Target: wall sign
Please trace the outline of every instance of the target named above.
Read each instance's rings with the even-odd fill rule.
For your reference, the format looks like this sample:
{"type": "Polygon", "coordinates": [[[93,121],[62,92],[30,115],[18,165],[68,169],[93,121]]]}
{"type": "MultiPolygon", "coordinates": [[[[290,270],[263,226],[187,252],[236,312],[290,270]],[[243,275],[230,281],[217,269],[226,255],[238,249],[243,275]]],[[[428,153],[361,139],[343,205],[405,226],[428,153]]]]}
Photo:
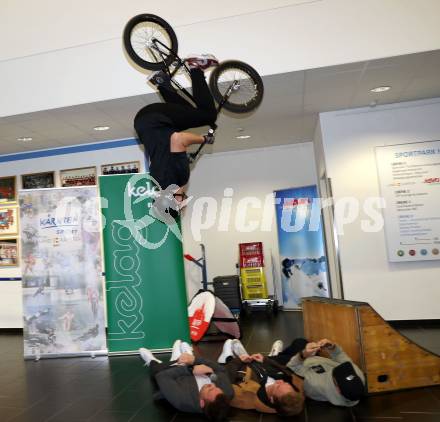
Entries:
{"type": "Polygon", "coordinates": [[[387,203],[384,210],[385,228],[389,261],[394,262],[429,260],[436,260],[440,258],[440,141],[433,141],[380,147],[376,147],[376,156],[381,193],[387,203]]]}

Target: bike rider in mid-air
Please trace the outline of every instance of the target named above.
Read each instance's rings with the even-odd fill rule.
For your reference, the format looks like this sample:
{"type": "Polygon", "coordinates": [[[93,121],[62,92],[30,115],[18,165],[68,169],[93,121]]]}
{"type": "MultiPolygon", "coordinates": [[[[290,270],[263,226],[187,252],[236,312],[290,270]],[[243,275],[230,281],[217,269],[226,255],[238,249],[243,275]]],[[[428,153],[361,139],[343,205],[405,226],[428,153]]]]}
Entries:
{"type": "Polygon", "coordinates": [[[140,140],[144,146],[150,161],[149,171],[151,176],[159,183],[161,189],[165,190],[171,185],[177,185],[178,189],[173,189],[174,197],[178,203],[182,202],[186,196],[184,190],[190,176],[189,162],[186,150],[191,144],[214,143],[214,134],[199,135],[185,130],[206,125],[214,125],[217,118],[217,112],[214,101],[204,76],[204,70],[218,65],[218,60],[212,55],[205,54],[188,57],[185,62],[190,71],[195,106],[182,97],[172,86],[170,78],[167,73],[161,70],[153,73],[149,78],[150,83],[157,87],[165,102],[149,104],[138,112],[134,120],[134,126],[140,140]]]}

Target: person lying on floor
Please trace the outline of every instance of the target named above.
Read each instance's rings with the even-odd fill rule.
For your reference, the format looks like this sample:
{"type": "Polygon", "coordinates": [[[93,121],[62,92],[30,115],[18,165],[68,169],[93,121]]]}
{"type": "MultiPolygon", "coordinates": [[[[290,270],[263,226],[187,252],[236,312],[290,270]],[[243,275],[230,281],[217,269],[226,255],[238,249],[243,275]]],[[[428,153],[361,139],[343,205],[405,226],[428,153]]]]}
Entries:
{"type": "Polygon", "coordinates": [[[307,397],[319,401],[328,401],[334,405],[350,407],[356,405],[365,393],[365,377],[363,373],[353,362],[340,346],[327,339],[323,339],[316,342],[309,342],[304,339],[295,339],[290,346],[284,349],[282,341],[278,340],[274,343],[273,348],[280,352],[274,354],[273,359],[290,369],[296,374],[304,379],[304,392],[307,397]],[[327,351],[331,358],[316,356],[319,351],[327,351]]]}
{"type": "Polygon", "coordinates": [[[250,409],[265,413],[276,413],[283,416],[292,416],[302,412],[304,401],[304,396],[302,390],[302,380],[270,357],[264,357],[260,354],[249,355],[239,340],[227,340],[217,362],[224,364],[234,388],[234,397],[231,402],[231,406],[240,409],[250,409]]]}
{"type": "Polygon", "coordinates": [[[150,369],[152,378],[156,381],[162,397],[155,395],[155,398],[164,398],[179,411],[193,413],[202,413],[209,419],[213,421],[220,421],[225,419],[230,409],[230,402],[234,394],[232,387],[224,367],[210,360],[194,356],[192,348],[188,343],[176,339],[169,362],[164,363],[156,358],[150,350],[143,348],[139,349],[140,355],[150,369]]]}

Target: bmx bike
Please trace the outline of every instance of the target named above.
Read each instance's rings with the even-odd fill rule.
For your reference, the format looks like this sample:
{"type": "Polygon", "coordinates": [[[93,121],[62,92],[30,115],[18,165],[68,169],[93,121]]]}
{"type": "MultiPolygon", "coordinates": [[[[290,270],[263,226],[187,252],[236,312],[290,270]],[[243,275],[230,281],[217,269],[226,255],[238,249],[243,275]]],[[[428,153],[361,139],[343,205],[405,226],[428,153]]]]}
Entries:
{"type": "MultiPolygon", "coordinates": [[[[124,47],[129,57],[141,68],[154,71],[161,70],[167,73],[173,86],[193,102],[192,94],[178,82],[175,77],[178,72],[182,71],[189,74],[189,69],[184,60],[178,56],[178,41],[175,33],[170,24],[160,17],[152,14],[139,14],[129,20],[124,29],[123,36],[124,47]]],[[[223,108],[233,113],[247,113],[257,108],[263,99],[264,87],[262,79],[256,70],[246,63],[236,60],[229,60],[220,63],[212,72],[209,79],[209,87],[213,97],[217,104],[217,114],[223,108]]],[[[195,160],[206,142],[201,144],[196,152],[187,155],[191,162],[195,160]]],[[[208,131],[213,135],[217,127],[214,123],[208,131]]]]}

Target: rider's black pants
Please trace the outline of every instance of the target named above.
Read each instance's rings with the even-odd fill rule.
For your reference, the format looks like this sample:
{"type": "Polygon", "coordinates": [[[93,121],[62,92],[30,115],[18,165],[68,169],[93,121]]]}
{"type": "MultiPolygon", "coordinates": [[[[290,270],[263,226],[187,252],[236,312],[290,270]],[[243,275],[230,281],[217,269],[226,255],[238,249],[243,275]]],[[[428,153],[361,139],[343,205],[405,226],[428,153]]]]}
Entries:
{"type": "Polygon", "coordinates": [[[199,69],[192,69],[190,72],[192,83],[193,96],[196,107],[186,100],[180,95],[170,86],[159,86],[159,91],[166,103],[156,103],[149,105],[144,109],[143,113],[158,113],[164,115],[170,119],[177,131],[182,131],[191,128],[214,124],[217,118],[217,111],[210,91],[205,79],[203,71],[199,69]]]}

